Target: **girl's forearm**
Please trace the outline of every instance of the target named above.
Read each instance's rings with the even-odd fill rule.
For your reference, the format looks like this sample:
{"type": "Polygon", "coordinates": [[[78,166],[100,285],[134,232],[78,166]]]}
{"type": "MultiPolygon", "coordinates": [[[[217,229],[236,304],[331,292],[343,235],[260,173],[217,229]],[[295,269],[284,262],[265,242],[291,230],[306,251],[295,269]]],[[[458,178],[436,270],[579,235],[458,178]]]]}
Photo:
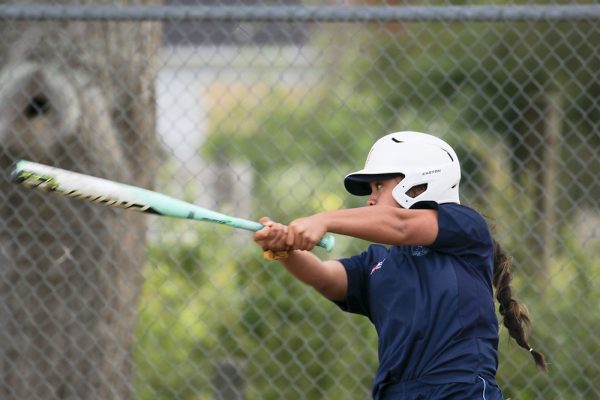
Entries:
{"type": "Polygon", "coordinates": [[[342,300],[346,298],[347,279],[345,271],[341,264],[337,261],[321,261],[317,256],[307,251],[295,250],[290,252],[288,258],[279,260],[289,273],[302,282],[312,287],[325,297],[332,300],[342,300]]]}
{"type": "Polygon", "coordinates": [[[437,216],[435,211],[429,210],[408,210],[399,208],[383,206],[363,207],[324,212],[317,215],[323,222],[329,232],[350,236],[376,243],[393,245],[412,244],[431,244],[437,234],[437,216]]]}

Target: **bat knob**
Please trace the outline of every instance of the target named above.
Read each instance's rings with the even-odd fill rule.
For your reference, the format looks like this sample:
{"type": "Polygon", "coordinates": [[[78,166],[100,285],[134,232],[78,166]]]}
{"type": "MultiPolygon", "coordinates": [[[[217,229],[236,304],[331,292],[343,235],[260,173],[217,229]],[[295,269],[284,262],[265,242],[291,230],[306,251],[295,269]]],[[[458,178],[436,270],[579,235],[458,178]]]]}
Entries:
{"type": "Polygon", "coordinates": [[[268,250],[263,252],[263,258],[267,260],[273,260],[284,259],[288,258],[289,254],[287,251],[274,251],[268,250]]]}

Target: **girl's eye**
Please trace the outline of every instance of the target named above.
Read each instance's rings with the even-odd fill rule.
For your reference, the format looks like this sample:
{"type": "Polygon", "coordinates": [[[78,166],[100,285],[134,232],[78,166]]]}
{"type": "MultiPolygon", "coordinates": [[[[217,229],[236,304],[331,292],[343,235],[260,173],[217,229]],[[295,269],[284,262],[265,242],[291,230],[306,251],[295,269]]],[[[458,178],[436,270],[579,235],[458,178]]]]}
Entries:
{"type": "Polygon", "coordinates": [[[379,192],[383,189],[384,185],[382,184],[376,184],[376,190],[379,192]]]}

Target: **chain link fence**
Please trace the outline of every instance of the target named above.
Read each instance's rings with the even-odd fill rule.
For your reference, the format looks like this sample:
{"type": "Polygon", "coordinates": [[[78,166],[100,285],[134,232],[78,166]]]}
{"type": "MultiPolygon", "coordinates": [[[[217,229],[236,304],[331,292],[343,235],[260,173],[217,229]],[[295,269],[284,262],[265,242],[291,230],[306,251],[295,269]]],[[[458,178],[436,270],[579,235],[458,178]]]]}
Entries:
{"type": "MultiPolygon", "coordinates": [[[[164,4],[151,1],[108,5],[0,4],[0,162],[3,172],[0,229],[0,398],[5,399],[367,399],[377,364],[375,332],[367,319],[343,313],[270,262],[263,260],[249,233],[220,226],[136,214],[29,191],[7,181],[12,162],[27,159],[149,188],[225,213],[254,220],[266,215],[283,222],[319,211],[360,205],[364,202],[344,192],[342,177],[361,166],[374,139],[394,131],[413,130],[435,133],[453,145],[462,161],[462,201],[481,211],[514,259],[515,296],[527,305],[534,321],[531,344],[547,355],[550,365],[547,375],[536,370],[528,355],[501,330],[498,379],[507,399],[599,399],[600,317],[600,154],[600,6],[575,4],[468,6],[303,6],[299,3],[251,4],[164,4]]],[[[320,257],[345,257],[366,247],[362,241],[339,237],[332,255],[315,249],[320,257]]]]}

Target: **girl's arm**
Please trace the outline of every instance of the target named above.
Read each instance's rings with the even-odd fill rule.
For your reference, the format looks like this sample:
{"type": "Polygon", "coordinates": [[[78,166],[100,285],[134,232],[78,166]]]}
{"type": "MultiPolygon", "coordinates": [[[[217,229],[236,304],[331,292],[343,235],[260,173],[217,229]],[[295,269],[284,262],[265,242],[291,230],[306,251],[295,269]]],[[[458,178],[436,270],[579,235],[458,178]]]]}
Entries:
{"type": "MultiPolygon", "coordinates": [[[[345,300],[347,291],[347,278],[345,270],[340,262],[333,260],[324,262],[310,252],[299,250],[291,250],[287,258],[279,260],[284,267],[295,277],[302,282],[311,286],[326,298],[336,301],[341,301],[345,300]]],[[[285,226],[274,222],[267,218],[263,218],[259,221],[266,227],[254,234],[254,240],[265,250],[272,250],[276,251],[289,250],[285,244],[288,228],[285,226]]]]}
{"type": "Polygon", "coordinates": [[[307,250],[311,250],[322,236],[327,232],[335,233],[354,237],[376,243],[391,245],[430,245],[435,241],[438,231],[437,210],[413,210],[381,205],[330,211],[295,220],[289,224],[286,236],[286,244],[289,248],[307,250]]]}
{"type": "Polygon", "coordinates": [[[255,233],[254,240],[265,250],[281,251],[286,249],[289,253],[288,257],[279,261],[296,278],[314,288],[326,298],[339,301],[345,300],[347,292],[347,276],[342,264],[338,261],[323,261],[311,253],[303,250],[311,250],[326,232],[330,232],[354,237],[381,244],[396,245],[429,245],[433,243],[438,233],[437,210],[408,210],[400,208],[382,206],[347,209],[325,212],[292,221],[288,227],[265,218],[260,220],[266,227],[255,233]]]}
{"type": "Polygon", "coordinates": [[[345,301],[347,292],[347,276],[343,265],[337,260],[323,261],[309,251],[295,250],[290,252],[288,257],[280,260],[281,264],[296,278],[306,284],[311,286],[326,298],[335,301],[345,301]]]}

